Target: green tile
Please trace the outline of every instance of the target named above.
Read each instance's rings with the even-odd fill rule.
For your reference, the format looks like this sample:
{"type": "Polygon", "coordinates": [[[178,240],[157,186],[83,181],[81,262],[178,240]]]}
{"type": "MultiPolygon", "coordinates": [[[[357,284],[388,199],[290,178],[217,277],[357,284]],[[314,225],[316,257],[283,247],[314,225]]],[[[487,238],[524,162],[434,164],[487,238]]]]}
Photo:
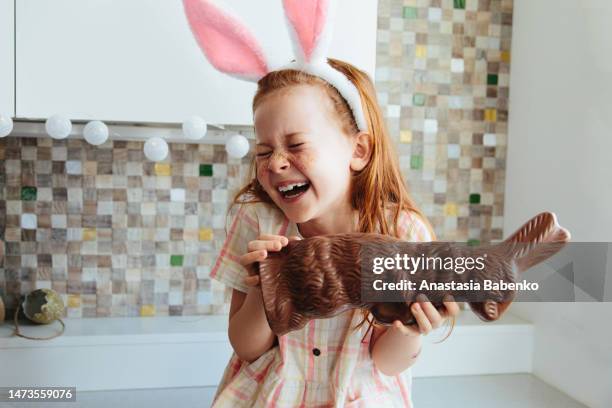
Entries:
{"type": "Polygon", "coordinates": [[[21,188],[21,200],[26,201],[36,201],[37,199],[37,187],[25,186],[21,188]]]}
{"type": "Polygon", "coordinates": [[[183,266],[183,255],[171,255],[170,262],[171,266],[183,266]]]}
{"type": "Polygon", "coordinates": [[[470,239],[467,241],[467,245],[470,246],[476,246],[480,245],[480,240],[476,239],[470,239]]]}
{"type": "Polygon", "coordinates": [[[405,6],[407,7],[403,7],[403,17],[407,19],[416,19],[417,17],[417,8],[415,7],[409,7],[405,6]]]}
{"type": "Polygon", "coordinates": [[[465,0],[454,0],[454,8],[459,9],[465,9],[465,0]]]}
{"type": "Polygon", "coordinates": [[[199,171],[200,176],[205,176],[209,177],[213,175],[213,166],[210,164],[200,164],[199,171]]]}
{"type": "Polygon", "coordinates": [[[412,155],[411,157],[411,161],[410,163],[411,169],[418,169],[422,168],[423,162],[423,157],[420,155],[412,155]]]}
{"type": "Polygon", "coordinates": [[[425,95],[420,93],[416,93],[413,97],[413,105],[416,106],[423,106],[425,105],[426,97],[425,95]]]}
{"type": "Polygon", "coordinates": [[[498,75],[496,74],[488,74],[487,79],[487,81],[488,85],[498,85],[498,75]]]}
{"type": "Polygon", "coordinates": [[[469,199],[470,204],[479,204],[481,200],[481,198],[480,194],[476,193],[472,194],[470,194],[469,199]]]}

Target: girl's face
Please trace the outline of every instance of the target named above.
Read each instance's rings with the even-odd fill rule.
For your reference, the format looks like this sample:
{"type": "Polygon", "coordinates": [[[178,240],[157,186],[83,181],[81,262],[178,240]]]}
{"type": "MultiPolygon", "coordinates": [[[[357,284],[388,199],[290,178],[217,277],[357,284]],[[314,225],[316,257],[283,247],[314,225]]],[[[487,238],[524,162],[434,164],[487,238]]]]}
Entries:
{"type": "Polygon", "coordinates": [[[292,222],[301,223],[350,208],[349,202],[351,169],[351,159],[353,155],[353,145],[351,137],[344,133],[331,102],[324,90],[317,86],[299,85],[278,91],[264,98],[253,114],[257,140],[256,153],[257,179],[263,188],[275,203],[292,222]]]}

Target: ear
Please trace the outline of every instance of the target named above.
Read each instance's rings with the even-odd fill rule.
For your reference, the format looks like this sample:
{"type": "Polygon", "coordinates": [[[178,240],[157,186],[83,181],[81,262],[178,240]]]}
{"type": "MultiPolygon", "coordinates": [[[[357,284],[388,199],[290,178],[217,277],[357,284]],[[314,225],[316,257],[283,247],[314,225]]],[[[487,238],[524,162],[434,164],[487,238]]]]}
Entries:
{"type": "Polygon", "coordinates": [[[372,153],[372,149],[371,134],[364,132],[357,132],[353,137],[353,153],[350,164],[351,171],[360,171],[367,166],[371,158],[372,153]]]}
{"type": "Polygon", "coordinates": [[[198,44],[209,61],[217,70],[238,78],[250,81],[256,81],[268,73],[268,66],[264,53],[259,43],[246,26],[235,17],[217,7],[209,0],[183,0],[185,13],[191,29],[198,44]]]}

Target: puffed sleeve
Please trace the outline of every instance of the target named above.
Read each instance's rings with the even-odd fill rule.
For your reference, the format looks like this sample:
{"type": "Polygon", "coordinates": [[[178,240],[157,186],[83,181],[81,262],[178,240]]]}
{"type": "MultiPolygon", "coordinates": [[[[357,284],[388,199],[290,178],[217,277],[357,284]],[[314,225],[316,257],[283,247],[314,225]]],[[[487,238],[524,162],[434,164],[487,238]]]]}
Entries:
{"type": "Polygon", "coordinates": [[[248,291],[248,287],[243,281],[248,275],[247,269],[239,263],[239,258],[247,252],[247,244],[259,236],[259,224],[255,204],[237,204],[238,208],[234,212],[230,219],[227,231],[227,235],[221,250],[211,271],[210,277],[223,283],[227,286],[238,290],[245,293],[248,291]]]}
{"type": "Polygon", "coordinates": [[[404,240],[411,242],[429,242],[434,240],[432,235],[425,221],[417,214],[413,212],[402,211],[398,220],[398,229],[400,236],[404,240]]]}

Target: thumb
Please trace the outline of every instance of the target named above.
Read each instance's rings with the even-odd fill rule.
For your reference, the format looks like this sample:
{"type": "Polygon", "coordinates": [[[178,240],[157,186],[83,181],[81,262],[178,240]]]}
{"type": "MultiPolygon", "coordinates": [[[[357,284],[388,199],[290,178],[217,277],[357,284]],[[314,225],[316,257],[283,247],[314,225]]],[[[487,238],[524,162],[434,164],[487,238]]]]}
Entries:
{"type": "Polygon", "coordinates": [[[292,236],[288,238],[290,240],[288,241],[298,240],[302,240],[302,238],[298,236],[292,236]]]}
{"type": "Polygon", "coordinates": [[[249,276],[244,279],[245,283],[249,286],[258,286],[260,282],[260,277],[257,275],[252,275],[254,276],[249,276]]]}

